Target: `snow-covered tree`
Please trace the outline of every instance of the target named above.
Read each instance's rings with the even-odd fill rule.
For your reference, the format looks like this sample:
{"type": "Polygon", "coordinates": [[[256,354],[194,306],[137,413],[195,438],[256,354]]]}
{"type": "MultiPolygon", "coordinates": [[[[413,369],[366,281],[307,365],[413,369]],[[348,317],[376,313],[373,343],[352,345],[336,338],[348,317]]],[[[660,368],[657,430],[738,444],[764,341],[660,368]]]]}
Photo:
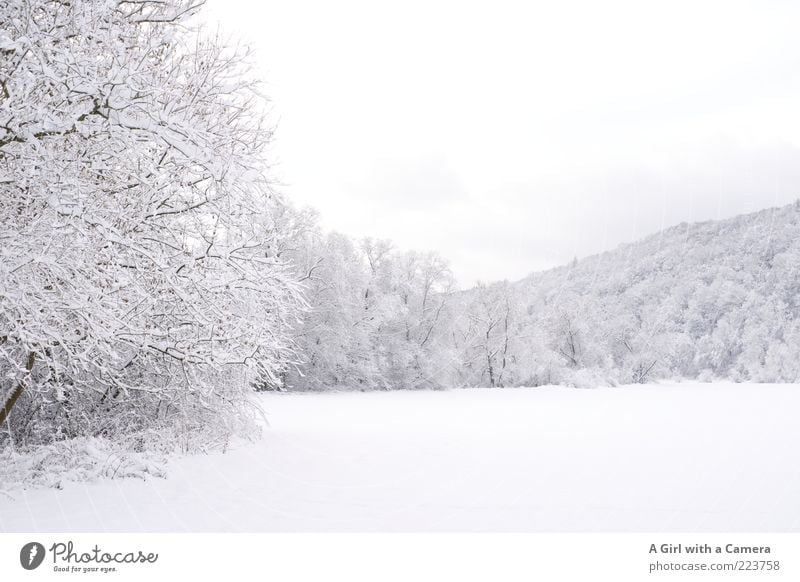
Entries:
{"type": "Polygon", "coordinates": [[[190,21],[203,2],[190,0],[7,0],[0,5],[0,384],[0,420],[7,434],[34,441],[74,435],[129,433],[179,420],[189,428],[202,428],[208,419],[231,421],[242,411],[248,384],[255,378],[275,378],[291,348],[289,329],[301,302],[297,281],[278,252],[283,234],[276,219],[280,201],[271,193],[264,158],[272,133],[264,121],[264,101],[247,74],[247,53],[198,32],[190,21]]]}
{"type": "Polygon", "coordinates": [[[515,384],[513,370],[516,360],[513,349],[518,340],[519,333],[516,329],[516,314],[518,299],[508,280],[490,285],[479,283],[472,293],[471,301],[465,304],[465,318],[466,332],[462,338],[463,346],[462,358],[465,365],[473,372],[468,382],[491,387],[501,387],[515,384]]]}

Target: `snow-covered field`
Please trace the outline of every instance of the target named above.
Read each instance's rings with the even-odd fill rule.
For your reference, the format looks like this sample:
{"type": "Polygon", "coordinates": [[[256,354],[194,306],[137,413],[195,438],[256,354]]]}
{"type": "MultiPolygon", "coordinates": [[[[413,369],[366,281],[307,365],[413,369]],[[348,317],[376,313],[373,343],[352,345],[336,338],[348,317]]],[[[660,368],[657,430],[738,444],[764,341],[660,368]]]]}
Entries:
{"type": "Polygon", "coordinates": [[[0,497],[0,531],[740,531],[800,531],[800,385],[676,384],[583,390],[553,387],[530,389],[475,389],[432,392],[269,394],[262,397],[271,425],[260,442],[242,444],[226,454],[180,458],[170,463],[168,479],[107,480],[91,484],[67,484],[63,490],[16,491],[14,500],[0,497]]]}

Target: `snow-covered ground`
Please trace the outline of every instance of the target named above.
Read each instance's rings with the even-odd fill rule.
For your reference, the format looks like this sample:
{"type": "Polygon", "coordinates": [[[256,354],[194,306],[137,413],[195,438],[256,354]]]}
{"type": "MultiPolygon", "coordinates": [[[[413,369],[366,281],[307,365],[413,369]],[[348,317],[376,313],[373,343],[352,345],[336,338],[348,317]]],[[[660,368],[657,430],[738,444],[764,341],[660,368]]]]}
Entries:
{"type": "Polygon", "coordinates": [[[475,389],[434,392],[271,394],[262,397],[271,425],[260,442],[243,444],[225,454],[180,458],[170,463],[168,479],[106,480],[91,484],[67,484],[63,490],[16,491],[14,500],[0,497],[0,531],[610,531],[800,531],[800,385],[676,384],[583,390],[553,387],[529,389],[475,389]]]}

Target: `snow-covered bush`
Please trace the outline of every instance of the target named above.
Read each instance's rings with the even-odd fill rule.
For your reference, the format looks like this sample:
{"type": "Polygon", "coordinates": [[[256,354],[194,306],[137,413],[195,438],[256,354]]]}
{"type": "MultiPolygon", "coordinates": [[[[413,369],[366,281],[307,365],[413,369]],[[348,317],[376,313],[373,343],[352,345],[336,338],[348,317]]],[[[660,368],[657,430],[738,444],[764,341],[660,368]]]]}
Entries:
{"type": "Polygon", "coordinates": [[[18,450],[10,446],[0,452],[0,493],[8,486],[12,496],[15,489],[24,488],[50,487],[61,488],[66,481],[93,481],[101,477],[114,478],[138,478],[165,477],[165,458],[155,451],[137,451],[125,444],[95,437],[80,437],[33,448],[18,450]]]}

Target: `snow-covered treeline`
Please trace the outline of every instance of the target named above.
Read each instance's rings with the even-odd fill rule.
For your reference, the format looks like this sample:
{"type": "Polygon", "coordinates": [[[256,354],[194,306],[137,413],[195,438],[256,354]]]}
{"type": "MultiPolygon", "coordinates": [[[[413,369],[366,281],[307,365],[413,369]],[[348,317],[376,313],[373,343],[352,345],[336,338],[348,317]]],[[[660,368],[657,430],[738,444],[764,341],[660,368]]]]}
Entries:
{"type": "Polygon", "coordinates": [[[720,221],[676,226],[646,239],[515,282],[500,282],[455,292],[445,261],[433,255],[397,252],[387,242],[354,241],[337,234],[324,235],[305,214],[303,236],[294,236],[292,256],[299,277],[306,279],[310,307],[297,334],[301,365],[288,368],[284,385],[290,389],[455,387],[460,386],[535,386],[545,384],[595,386],[599,384],[640,383],[660,378],[729,379],[737,381],[796,382],[800,373],[800,204],[720,221]]]}
{"type": "Polygon", "coordinates": [[[0,3],[0,429],[0,443],[11,438],[19,446],[84,435],[118,438],[133,434],[144,447],[151,433],[173,432],[185,444],[219,438],[247,425],[247,395],[253,382],[277,379],[292,348],[288,328],[303,304],[299,285],[276,252],[283,234],[275,221],[281,204],[270,191],[263,154],[272,134],[265,122],[263,101],[247,72],[247,53],[200,33],[188,21],[202,3],[191,0],[126,0],[94,1],[10,0],[0,3]]]}
{"type": "Polygon", "coordinates": [[[324,232],[318,225],[312,211],[286,211],[286,231],[293,233],[283,249],[295,270],[295,276],[304,286],[308,308],[293,331],[298,359],[287,364],[278,384],[263,384],[263,388],[285,388],[297,390],[429,388],[447,386],[453,376],[452,366],[458,362],[449,337],[453,322],[458,316],[458,304],[453,302],[454,281],[446,262],[435,253],[401,252],[388,241],[367,239],[357,241],[340,234],[324,232]]]}

